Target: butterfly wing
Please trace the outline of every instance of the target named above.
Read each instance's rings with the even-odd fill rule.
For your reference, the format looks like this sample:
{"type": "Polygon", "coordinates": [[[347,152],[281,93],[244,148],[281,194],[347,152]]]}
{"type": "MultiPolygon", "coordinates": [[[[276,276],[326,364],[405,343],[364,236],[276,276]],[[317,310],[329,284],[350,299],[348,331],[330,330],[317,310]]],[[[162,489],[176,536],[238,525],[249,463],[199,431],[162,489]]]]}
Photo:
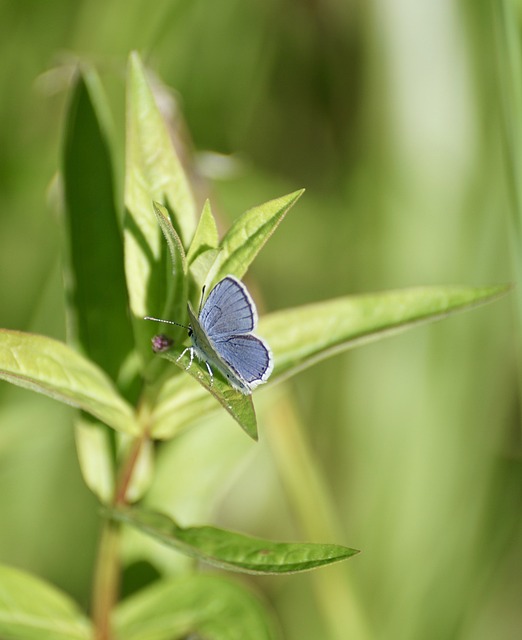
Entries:
{"type": "Polygon", "coordinates": [[[267,381],[273,369],[273,362],[270,350],[263,340],[251,334],[244,335],[233,335],[219,339],[214,342],[214,348],[218,355],[241,381],[245,382],[250,390],[267,381]]]}
{"type": "Polygon", "coordinates": [[[232,276],[225,276],[211,291],[202,309],[198,319],[201,326],[208,336],[214,341],[224,336],[249,333],[255,328],[257,321],[257,313],[255,305],[247,290],[242,283],[232,276]]]}

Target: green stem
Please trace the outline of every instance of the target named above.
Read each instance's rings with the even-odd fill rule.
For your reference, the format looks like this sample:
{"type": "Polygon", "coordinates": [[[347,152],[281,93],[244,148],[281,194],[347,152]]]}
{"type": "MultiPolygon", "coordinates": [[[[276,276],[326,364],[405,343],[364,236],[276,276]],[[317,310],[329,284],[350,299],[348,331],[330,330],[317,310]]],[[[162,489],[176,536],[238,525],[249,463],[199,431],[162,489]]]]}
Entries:
{"type": "MultiPolygon", "coordinates": [[[[93,588],[93,620],[95,632],[95,640],[109,640],[113,638],[111,627],[111,613],[118,600],[120,584],[120,551],[121,524],[107,518],[103,525],[96,564],[93,588]]],[[[128,454],[121,467],[113,502],[114,507],[126,504],[128,491],[142,446],[148,437],[144,434],[132,443],[128,454]]]]}
{"type": "Polygon", "coordinates": [[[110,640],[112,636],[110,622],[111,612],[118,599],[120,570],[119,559],[120,524],[110,520],[106,520],[103,525],[99,547],[93,590],[93,620],[95,631],[95,640],[110,640]]]}

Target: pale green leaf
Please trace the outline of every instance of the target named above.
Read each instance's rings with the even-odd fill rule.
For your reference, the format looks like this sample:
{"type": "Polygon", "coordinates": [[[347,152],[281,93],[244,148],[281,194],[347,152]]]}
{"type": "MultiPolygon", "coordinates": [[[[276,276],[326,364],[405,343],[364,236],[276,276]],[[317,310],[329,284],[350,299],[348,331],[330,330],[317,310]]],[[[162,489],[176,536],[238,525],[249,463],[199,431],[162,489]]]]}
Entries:
{"type": "Polygon", "coordinates": [[[271,381],[286,377],[323,359],[356,346],[380,339],[420,324],[441,319],[453,314],[490,301],[507,291],[507,286],[502,285],[481,288],[461,287],[424,287],[345,297],[270,314],[263,317],[259,324],[259,332],[269,343],[273,352],[275,365],[271,381]]]}
{"type": "Polygon", "coordinates": [[[226,577],[196,574],[161,581],[126,599],[115,611],[115,626],[119,637],[128,640],[171,640],[196,634],[206,640],[276,640],[279,636],[272,621],[262,605],[246,585],[236,583],[226,577]]]}
{"type": "Polygon", "coordinates": [[[217,249],[219,242],[217,227],[211,208],[209,200],[207,198],[202,213],[188,252],[187,259],[190,265],[202,252],[212,249],[217,249]]]}
{"type": "Polygon", "coordinates": [[[81,471],[86,484],[103,504],[109,504],[114,496],[114,463],[111,438],[109,431],[105,425],[81,415],[77,420],[75,426],[75,437],[78,456],[81,471]]]}
{"type": "Polygon", "coordinates": [[[127,401],[123,400],[106,374],[94,364],[61,342],[44,336],[0,329],[0,378],[14,384],[46,395],[86,411],[114,429],[132,434],[140,433],[133,411],[127,401]]]}
{"type": "MultiPolygon", "coordinates": [[[[222,377],[219,372],[215,372],[212,382],[209,373],[195,357],[190,365],[190,356],[186,353],[178,361],[178,356],[166,352],[163,357],[176,364],[192,377],[222,405],[251,438],[258,440],[256,417],[251,395],[245,395],[234,388],[222,377]]],[[[152,437],[157,437],[154,425],[151,431],[152,437]]]]}
{"type": "Polygon", "coordinates": [[[108,511],[112,516],[135,527],[178,551],[218,567],[234,571],[255,574],[279,574],[305,571],[347,559],[359,551],[342,546],[331,544],[273,542],[209,526],[182,528],[166,515],[134,508],[127,508],[108,511]]]}
{"type": "Polygon", "coordinates": [[[16,568],[0,565],[0,637],[4,640],[88,640],[92,639],[90,623],[77,605],[67,595],[40,579],[16,568]]]}
{"type": "Polygon", "coordinates": [[[241,278],[246,272],[252,262],[289,210],[301,196],[304,190],[300,190],[273,200],[248,210],[237,219],[227,233],[220,244],[221,252],[217,258],[212,275],[212,284],[216,283],[229,274],[241,278]]]}
{"type": "Polygon", "coordinates": [[[173,226],[167,208],[156,202],[152,204],[154,212],[166,241],[170,252],[172,278],[167,281],[166,294],[166,299],[162,307],[163,310],[160,315],[167,318],[171,316],[179,321],[184,318],[186,311],[188,281],[187,276],[188,268],[186,254],[178,234],[173,226]]]}
{"type": "MultiPolygon", "coordinates": [[[[131,309],[135,317],[140,319],[149,313],[163,308],[168,284],[164,245],[152,207],[152,201],[164,202],[173,216],[173,225],[184,246],[188,246],[195,228],[195,206],[188,182],[171,140],[170,134],[147,81],[146,74],[138,54],[132,53],[129,59],[127,79],[127,106],[125,196],[126,214],[124,222],[125,269],[131,309]]],[[[137,341],[142,357],[146,362],[150,356],[150,329],[145,323],[137,322],[134,327],[137,341]]]]}
{"type": "MultiPolygon", "coordinates": [[[[509,290],[505,284],[483,288],[463,287],[426,287],[344,297],[269,314],[260,319],[258,331],[271,347],[274,359],[274,369],[268,385],[284,377],[288,377],[324,358],[369,342],[378,340],[422,323],[431,322],[491,301],[509,290]]],[[[160,392],[153,416],[153,432],[160,438],[170,438],[194,420],[214,409],[205,396],[204,390],[192,384],[192,380],[177,377],[166,381],[160,392]]]]}

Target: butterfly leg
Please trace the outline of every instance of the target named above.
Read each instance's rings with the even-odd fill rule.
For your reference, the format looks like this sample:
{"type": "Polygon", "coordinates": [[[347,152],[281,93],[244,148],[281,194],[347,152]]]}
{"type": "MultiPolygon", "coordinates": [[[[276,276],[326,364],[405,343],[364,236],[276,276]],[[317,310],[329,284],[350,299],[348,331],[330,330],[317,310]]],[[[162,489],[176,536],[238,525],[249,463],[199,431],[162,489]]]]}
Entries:
{"type": "Polygon", "coordinates": [[[188,347],[184,349],[184,350],[178,357],[175,361],[179,361],[184,355],[188,350],[190,354],[190,359],[189,363],[185,369],[186,370],[188,370],[191,366],[193,361],[194,355],[194,351],[193,347],[188,347]]]}
{"type": "Polygon", "coordinates": [[[205,359],[205,364],[209,374],[210,380],[210,387],[212,387],[213,386],[214,378],[212,369],[207,361],[205,359]]]}

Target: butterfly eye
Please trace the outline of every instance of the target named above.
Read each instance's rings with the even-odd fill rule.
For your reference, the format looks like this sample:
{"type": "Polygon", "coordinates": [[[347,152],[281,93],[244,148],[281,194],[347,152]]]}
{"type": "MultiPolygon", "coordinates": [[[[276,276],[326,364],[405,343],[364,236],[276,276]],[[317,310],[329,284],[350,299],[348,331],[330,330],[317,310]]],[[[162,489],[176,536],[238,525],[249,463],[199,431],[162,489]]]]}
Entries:
{"type": "Polygon", "coordinates": [[[193,333],[193,331],[192,327],[189,326],[188,331],[188,336],[191,337],[192,337],[193,333]]]}

